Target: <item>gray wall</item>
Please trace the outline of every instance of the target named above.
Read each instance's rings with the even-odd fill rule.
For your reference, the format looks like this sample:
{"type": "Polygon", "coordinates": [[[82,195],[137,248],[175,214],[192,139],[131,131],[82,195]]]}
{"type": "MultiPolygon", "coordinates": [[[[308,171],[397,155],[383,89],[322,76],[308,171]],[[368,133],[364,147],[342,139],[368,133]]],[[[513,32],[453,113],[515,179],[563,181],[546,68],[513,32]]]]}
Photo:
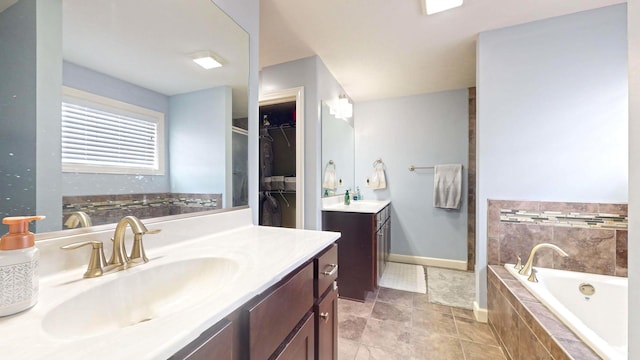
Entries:
{"type": "Polygon", "coordinates": [[[60,164],[59,143],[60,125],[56,120],[59,115],[59,97],[51,94],[58,94],[61,81],[61,71],[57,66],[61,60],[60,41],[61,24],[59,17],[45,15],[61,13],[60,1],[47,1],[25,0],[17,3],[0,14],[0,88],[0,122],[3,128],[0,134],[0,141],[3,147],[0,156],[0,169],[3,180],[0,190],[0,212],[2,216],[33,215],[47,215],[47,219],[39,222],[34,226],[40,231],[59,230],[62,208],[59,194],[61,183],[59,168],[60,164]]]}
{"type": "MultiPolygon", "coordinates": [[[[637,239],[640,235],[640,1],[632,0],[628,3],[628,46],[629,52],[628,56],[629,74],[630,135],[629,190],[629,239],[637,239]]],[[[629,277],[629,304],[638,304],[640,300],[640,259],[640,241],[629,241],[628,263],[629,277]]],[[[636,306],[629,306],[629,359],[640,358],[640,309],[636,306]]]]}
{"type": "Polygon", "coordinates": [[[364,199],[391,199],[393,218],[391,252],[396,254],[466,261],[467,255],[467,217],[466,180],[468,164],[468,89],[359,103],[355,104],[356,162],[356,185],[360,186],[364,199]],[[408,165],[429,166],[448,163],[463,163],[463,186],[462,205],[460,210],[446,210],[433,207],[434,170],[430,169],[409,171],[408,165]],[[365,187],[365,182],[372,174],[372,163],[379,158],[383,160],[386,170],[387,190],[374,190],[365,187]]]}
{"type": "Polygon", "coordinates": [[[480,307],[486,308],[487,199],[532,200],[617,203],[627,201],[628,146],[626,4],[624,4],[482,33],[479,37],[477,53],[477,216],[477,300],[480,307]]]}
{"type": "Polygon", "coordinates": [[[231,132],[231,87],[218,87],[210,89],[172,96],[170,100],[170,115],[169,132],[171,175],[171,192],[204,193],[223,193],[223,202],[226,196],[226,171],[227,145],[230,146],[231,132]]]}
{"type": "MultiPolygon", "coordinates": [[[[321,176],[322,172],[321,155],[321,101],[337,99],[344,91],[331,74],[318,56],[311,57],[263,68],[260,74],[260,92],[264,94],[275,91],[304,86],[305,117],[304,122],[305,132],[304,136],[305,148],[304,158],[305,165],[304,180],[305,192],[304,196],[305,206],[305,229],[321,229],[321,176]]],[[[257,125],[257,121],[250,120],[250,125],[257,125]]],[[[250,171],[254,166],[257,171],[257,164],[250,164],[250,171]]]]}
{"type": "MultiPolygon", "coordinates": [[[[165,153],[170,148],[169,137],[169,125],[171,121],[169,117],[169,97],[153,91],[92,70],[69,62],[63,62],[63,85],[113,99],[146,108],[165,114],[165,153]]],[[[142,176],[136,175],[102,174],[80,173],[62,173],[62,196],[68,196],[140,193],[154,193],[170,191],[169,184],[169,157],[165,155],[165,175],[142,176]]]]}

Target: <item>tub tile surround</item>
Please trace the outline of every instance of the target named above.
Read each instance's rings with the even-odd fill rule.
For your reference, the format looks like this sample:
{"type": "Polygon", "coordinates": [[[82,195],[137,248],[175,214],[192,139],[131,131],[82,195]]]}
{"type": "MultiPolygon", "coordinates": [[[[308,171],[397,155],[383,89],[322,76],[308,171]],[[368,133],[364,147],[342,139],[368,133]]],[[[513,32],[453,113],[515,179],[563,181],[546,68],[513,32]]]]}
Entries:
{"type": "Polygon", "coordinates": [[[488,239],[487,258],[488,264],[497,265],[516,262],[516,256],[520,255],[523,262],[527,260],[530,250],[536,245],[544,242],[556,244],[568,253],[569,257],[563,258],[550,249],[539,249],[533,265],[550,268],[608,275],[627,276],[627,232],[626,228],[627,204],[570,203],[498,200],[488,200],[488,239]]]}
{"type": "Polygon", "coordinates": [[[508,357],[513,360],[544,359],[562,360],[567,359],[594,360],[600,358],[554,315],[522,286],[503,266],[488,265],[488,299],[489,325],[498,336],[500,343],[508,357]]]}

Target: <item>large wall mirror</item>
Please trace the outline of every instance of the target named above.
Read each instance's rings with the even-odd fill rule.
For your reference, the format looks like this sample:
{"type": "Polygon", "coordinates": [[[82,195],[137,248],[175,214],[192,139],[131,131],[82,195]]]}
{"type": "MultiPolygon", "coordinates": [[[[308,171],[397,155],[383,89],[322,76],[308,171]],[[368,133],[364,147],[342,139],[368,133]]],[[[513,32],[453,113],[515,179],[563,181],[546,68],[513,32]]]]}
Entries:
{"type": "Polygon", "coordinates": [[[38,232],[63,230],[84,225],[112,224],[125,215],[152,218],[247,205],[247,134],[249,59],[249,35],[210,0],[20,0],[0,2],[0,118],[5,130],[0,140],[0,210],[2,216],[45,214],[48,218],[31,229],[38,232]],[[192,59],[208,54],[223,66],[210,69],[202,68],[192,59]],[[123,158],[124,165],[102,156],[112,151],[123,158]]]}
{"type": "Polygon", "coordinates": [[[322,144],[323,188],[322,190],[323,196],[328,196],[344,194],[346,189],[355,190],[355,139],[353,122],[353,118],[344,119],[335,117],[331,112],[328,103],[323,101],[321,108],[322,144]]]}

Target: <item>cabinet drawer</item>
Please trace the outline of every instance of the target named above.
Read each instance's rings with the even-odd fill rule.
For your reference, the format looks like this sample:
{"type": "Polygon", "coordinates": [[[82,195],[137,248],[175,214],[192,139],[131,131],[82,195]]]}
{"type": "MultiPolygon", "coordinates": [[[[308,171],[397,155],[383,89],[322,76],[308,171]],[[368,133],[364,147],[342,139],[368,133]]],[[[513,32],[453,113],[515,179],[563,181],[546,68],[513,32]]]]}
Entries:
{"type": "Polygon", "coordinates": [[[312,308],[314,300],[313,293],[314,276],[313,271],[313,263],[309,263],[288,281],[279,287],[253,307],[249,309],[249,345],[250,359],[265,359],[269,358],[296,326],[308,311],[312,308]]]}
{"type": "Polygon", "coordinates": [[[315,291],[315,297],[318,298],[331,286],[338,276],[338,247],[336,243],[332,247],[319,257],[314,260],[316,264],[315,269],[316,286],[315,291]]]}
{"type": "Polygon", "coordinates": [[[315,344],[314,339],[315,335],[314,330],[314,318],[313,313],[309,313],[302,325],[296,332],[291,339],[285,346],[281,353],[274,358],[277,360],[314,360],[314,352],[315,344]]]}

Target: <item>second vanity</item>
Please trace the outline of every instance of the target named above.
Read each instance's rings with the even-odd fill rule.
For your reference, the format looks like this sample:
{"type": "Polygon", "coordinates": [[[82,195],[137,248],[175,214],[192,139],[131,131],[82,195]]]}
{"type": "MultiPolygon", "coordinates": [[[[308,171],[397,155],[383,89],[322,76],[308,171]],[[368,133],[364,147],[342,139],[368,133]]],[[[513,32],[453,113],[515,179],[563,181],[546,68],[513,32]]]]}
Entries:
{"type": "Polygon", "coordinates": [[[340,249],[338,263],[340,270],[339,280],[340,286],[340,297],[360,301],[364,301],[369,291],[374,291],[378,286],[390,254],[391,213],[389,200],[373,200],[353,201],[347,206],[341,201],[342,197],[338,196],[330,198],[323,199],[322,224],[323,230],[341,232],[341,237],[338,241],[340,249]]]}
{"type": "MultiPolygon", "coordinates": [[[[337,289],[334,281],[337,275],[337,233],[252,226],[250,209],[146,224],[150,230],[161,229],[159,234],[144,236],[144,243],[149,262],[123,271],[90,279],[83,278],[90,250],[62,251],[60,246],[80,241],[102,241],[108,254],[112,231],[101,231],[54,238],[38,238],[37,246],[40,250],[40,295],[38,304],[24,312],[0,319],[0,344],[2,358],[52,359],[121,358],[155,359],[182,358],[198,359],[213,354],[222,359],[262,359],[277,354],[279,359],[332,358],[336,355],[337,289]]],[[[127,238],[127,249],[133,240],[127,238]]]]}

